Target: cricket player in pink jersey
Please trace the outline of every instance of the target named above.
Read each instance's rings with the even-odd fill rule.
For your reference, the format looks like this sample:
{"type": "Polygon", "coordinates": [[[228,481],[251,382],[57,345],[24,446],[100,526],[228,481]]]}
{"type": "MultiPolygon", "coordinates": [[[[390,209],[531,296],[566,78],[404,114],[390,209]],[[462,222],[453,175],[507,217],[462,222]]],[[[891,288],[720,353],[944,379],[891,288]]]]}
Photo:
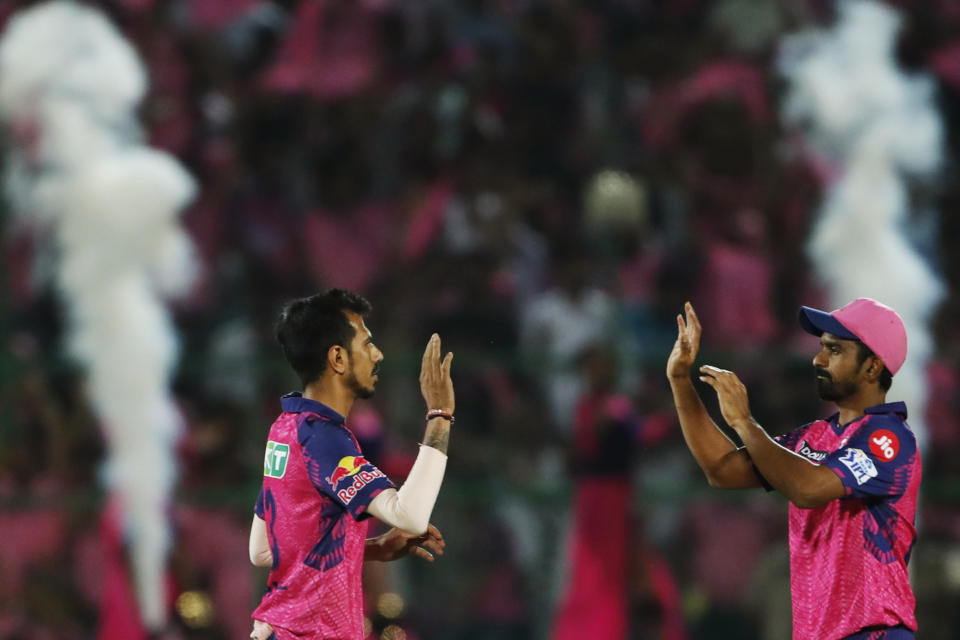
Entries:
{"type": "Polygon", "coordinates": [[[819,396],[836,404],[839,412],[772,439],[751,415],[746,388],[733,372],[702,365],[699,378],[716,390],[723,418],[744,442],[739,449],[711,420],[693,386],[690,373],[698,351],[702,327],[690,303],[686,305],[686,318],[678,316],[678,338],[666,366],[685,441],[712,486],[727,489],[759,487],[778,490],[789,499],[789,536],[794,640],[911,640],[917,627],[914,596],[909,582],[907,566],[916,537],[915,514],[922,467],[914,435],[906,423],[907,409],[903,402],[886,403],[886,393],[907,355],[907,338],[902,319],[893,309],[863,297],[829,313],[803,306],[798,320],[806,331],[820,337],[820,349],[812,360],[819,396]]]}
{"type": "Polygon", "coordinates": [[[383,357],[363,319],[371,307],[362,297],[347,291],[335,289],[290,303],[284,308],[277,326],[277,336],[286,357],[303,382],[303,393],[291,393],[281,399],[282,412],[270,429],[266,448],[263,481],[251,527],[250,556],[254,565],[271,567],[266,592],[253,614],[254,628],[251,637],[259,640],[362,640],[364,636],[361,573],[363,561],[390,561],[412,554],[432,561],[435,555],[442,555],[445,544],[439,531],[428,522],[442,482],[455,401],[450,375],[452,352],[442,359],[440,339],[435,333],[429,340],[422,360],[420,387],[428,409],[423,444],[404,485],[399,489],[364,455],[345,421],[355,400],[372,396],[383,357]],[[377,538],[367,539],[368,518],[373,516],[394,528],[377,538]]]}

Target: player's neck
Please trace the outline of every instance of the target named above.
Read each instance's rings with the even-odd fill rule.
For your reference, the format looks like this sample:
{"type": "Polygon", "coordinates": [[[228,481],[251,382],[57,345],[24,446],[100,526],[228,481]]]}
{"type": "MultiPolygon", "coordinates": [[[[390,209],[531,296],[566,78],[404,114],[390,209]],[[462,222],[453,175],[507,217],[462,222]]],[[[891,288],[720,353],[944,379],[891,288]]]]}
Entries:
{"type": "Polygon", "coordinates": [[[865,415],[866,409],[878,405],[885,403],[885,392],[876,387],[864,387],[857,394],[836,403],[839,409],[839,424],[844,425],[865,415]]]}
{"type": "Polygon", "coordinates": [[[344,417],[348,416],[356,397],[354,393],[342,385],[336,384],[336,381],[324,375],[320,380],[313,382],[305,388],[302,394],[304,398],[319,402],[329,407],[344,417]]]}

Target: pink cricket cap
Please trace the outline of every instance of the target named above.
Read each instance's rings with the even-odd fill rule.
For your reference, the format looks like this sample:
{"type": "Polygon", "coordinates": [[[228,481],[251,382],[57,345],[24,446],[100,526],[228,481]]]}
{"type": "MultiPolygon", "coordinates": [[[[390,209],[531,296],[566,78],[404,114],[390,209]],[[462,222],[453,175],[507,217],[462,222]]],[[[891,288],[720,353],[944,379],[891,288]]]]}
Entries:
{"type": "Polygon", "coordinates": [[[830,333],[842,339],[857,340],[861,341],[877,355],[892,374],[896,374],[905,360],[907,353],[907,335],[902,319],[895,310],[870,298],[859,298],[838,309],[829,313],[808,307],[800,307],[799,320],[802,329],[818,337],[824,333],[830,333]]]}

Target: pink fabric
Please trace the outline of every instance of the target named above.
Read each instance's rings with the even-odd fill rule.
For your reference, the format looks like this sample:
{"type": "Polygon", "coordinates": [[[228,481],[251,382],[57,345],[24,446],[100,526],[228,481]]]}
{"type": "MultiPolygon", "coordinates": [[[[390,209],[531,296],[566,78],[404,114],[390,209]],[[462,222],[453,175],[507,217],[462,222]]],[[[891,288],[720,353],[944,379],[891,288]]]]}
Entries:
{"type": "Polygon", "coordinates": [[[696,550],[693,560],[693,572],[694,582],[705,590],[711,602],[732,607],[740,606],[761,553],[769,539],[767,521],[769,513],[722,502],[698,502],[688,508],[688,521],[693,538],[690,547],[696,550]]]}
{"type": "Polygon", "coordinates": [[[753,123],[761,123],[768,119],[770,110],[765,90],[764,72],[754,66],[740,61],[721,61],[706,65],[691,76],[680,81],[670,87],[660,90],[651,102],[650,111],[643,115],[643,133],[647,142],[656,147],[664,147],[672,142],[685,115],[698,105],[713,99],[731,97],[741,101],[753,123]]]}
{"type": "Polygon", "coordinates": [[[212,29],[219,28],[239,17],[260,1],[258,0],[190,0],[190,11],[193,23],[197,28],[212,29]]]}
{"type": "Polygon", "coordinates": [[[700,291],[698,309],[703,308],[701,315],[710,319],[710,338],[714,343],[750,347],[758,347],[774,338],[776,327],[769,305],[772,298],[773,277],[769,261],[761,252],[716,241],[707,250],[707,262],[702,287],[700,291]]]}
{"type": "Polygon", "coordinates": [[[306,86],[309,71],[318,49],[317,35],[319,31],[325,2],[321,0],[310,2],[303,2],[299,4],[295,15],[290,23],[291,27],[274,64],[267,72],[264,82],[268,88],[277,91],[293,91],[302,89],[306,86]]]}
{"type": "Polygon", "coordinates": [[[101,521],[101,536],[104,552],[104,564],[102,568],[102,594],[98,621],[97,640],[148,640],[146,632],[141,622],[134,590],[128,573],[126,557],[118,520],[119,510],[116,501],[112,501],[105,509],[101,521]]]}
{"type": "Polygon", "coordinates": [[[629,479],[586,478],[578,482],[574,498],[573,529],[570,544],[571,569],[566,593],[562,600],[551,636],[554,640],[581,640],[585,638],[603,638],[607,640],[625,640],[628,632],[628,545],[632,544],[628,515],[631,509],[629,479]],[[603,532],[603,544],[596,544],[597,531],[603,532]]]}
{"type": "Polygon", "coordinates": [[[445,210],[453,192],[453,184],[449,181],[440,181],[430,187],[421,204],[415,212],[409,227],[403,249],[403,257],[411,262],[421,258],[429,245],[441,229],[445,210]]]}
{"type": "Polygon", "coordinates": [[[296,640],[336,638],[359,640],[363,638],[363,599],[361,579],[365,542],[369,521],[358,521],[343,511],[333,511],[339,518],[331,537],[341,545],[334,552],[343,559],[322,571],[304,563],[316,540],[319,523],[333,516],[323,509],[332,503],[317,490],[310,477],[305,453],[298,439],[299,413],[283,412],[270,428],[269,440],[288,445],[288,457],[283,478],[263,476],[263,494],[271,496],[264,505],[269,540],[276,564],[270,572],[267,592],[251,617],[270,623],[274,628],[278,640],[296,640]]]}
{"type": "Polygon", "coordinates": [[[949,45],[937,51],[931,56],[930,65],[934,72],[947,83],[957,88],[960,88],[960,41],[949,45]]]}
{"type": "Polygon", "coordinates": [[[619,286],[619,298],[625,302],[640,305],[647,305],[651,304],[656,294],[657,277],[662,263],[662,255],[659,249],[643,250],[634,260],[625,263],[621,266],[617,275],[619,286]]]}
{"type": "Polygon", "coordinates": [[[646,555],[647,561],[645,568],[649,575],[654,594],[658,601],[663,612],[662,640],[687,640],[688,636],[684,619],[682,598],[679,588],[664,557],[653,549],[647,549],[646,555]]]}
{"type": "Polygon", "coordinates": [[[395,229],[395,212],[388,204],[370,203],[358,207],[349,213],[335,214],[318,211],[307,217],[303,229],[308,260],[316,277],[323,283],[365,293],[382,273],[391,258],[395,229]]]}
{"type": "Polygon", "coordinates": [[[177,513],[179,538],[193,566],[198,570],[208,573],[212,579],[211,590],[214,603],[220,621],[227,629],[231,638],[244,638],[250,633],[249,612],[250,595],[254,590],[253,580],[248,557],[249,522],[239,521],[233,512],[181,507],[177,513]]]}
{"type": "Polygon", "coordinates": [[[0,514],[0,530],[3,536],[4,544],[0,545],[0,596],[10,597],[21,588],[23,576],[29,565],[41,559],[53,556],[65,540],[65,516],[61,511],[50,509],[24,511],[7,511],[0,514]]]}
{"type": "MultiPolygon", "coordinates": [[[[801,509],[789,504],[789,536],[794,640],[837,640],[867,626],[903,624],[916,630],[915,600],[909,581],[907,560],[916,538],[915,522],[917,498],[921,477],[921,461],[914,442],[907,443],[908,428],[903,424],[889,464],[896,463],[893,482],[904,486],[897,498],[880,504],[855,497],[836,500],[816,509],[801,509]],[[875,515],[888,515],[892,519],[882,536],[884,548],[876,547],[879,531],[875,515]],[[872,513],[871,509],[886,509],[872,513]]],[[[810,451],[829,455],[825,463],[843,479],[840,469],[847,469],[848,462],[832,463],[832,457],[860,435],[863,430],[873,428],[876,417],[868,413],[862,418],[851,422],[838,432],[829,421],[819,420],[806,427],[791,449],[798,452],[810,451]]],[[[875,454],[869,465],[875,475],[886,473],[883,462],[870,447],[852,450],[862,458],[875,454]]],[[[889,421],[876,433],[891,434],[889,421]]],[[[849,497],[852,488],[844,481],[849,497]]]]}
{"type": "Polygon", "coordinates": [[[375,22],[376,6],[361,2],[330,5],[320,0],[300,3],[295,16],[291,22],[293,26],[274,64],[267,72],[264,81],[267,88],[276,91],[306,91],[321,99],[329,99],[351,95],[367,87],[373,79],[377,66],[375,22]]]}

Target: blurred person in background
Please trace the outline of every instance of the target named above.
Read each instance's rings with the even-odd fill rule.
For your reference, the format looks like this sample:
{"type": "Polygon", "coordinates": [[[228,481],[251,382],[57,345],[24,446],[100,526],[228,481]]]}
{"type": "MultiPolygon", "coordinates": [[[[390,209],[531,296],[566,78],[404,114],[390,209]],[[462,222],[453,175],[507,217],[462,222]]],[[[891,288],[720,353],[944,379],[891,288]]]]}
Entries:
{"type": "Polygon", "coordinates": [[[690,302],[685,305],[686,319],[678,315],[678,338],[666,366],[685,441],[712,486],[727,489],[761,487],[782,492],[790,501],[789,528],[793,625],[795,640],[911,640],[917,627],[914,597],[906,567],[916,538],[915,512],[922,467],[914,436],[906,422],[907,410],[904,402],[886,403],[886,393],[907,355],[907,339],[902,319],[893,309],[865,297],[830,313],[802,306],[799,318],[803,330],[820,337],[820,348],[813,360],[819,397],[837,404],[839,411],[825,420],[816,421],[772,439],[752,417],[745,386],[734,373],[711,366],[700,366],[700,379],[716,390],[723,418],[745,444],[738,448],[710,418],[689,377],[699,346],[702,328],[690,302]]]}
{"type": "Polygon", "coordinates": [[[358,442],[344,422],[356,399],[372,397],[383,357],[364,321],[372,306],[360,295],[339,288],[288,303],[281,314],[276,333],[286,358],[303,383],[304,392],[285,395],[281,402],[283,412],[270,429],[264,465],[264,477],[250,533],[250,559],[256,566],[271,566],[266,593],[253,615],[255,620],[252,639],[335,638],[363,639],[362,561],[391,561],[411,554],[430,560],[443,553],[443,535],[428,522],[444,475],[455,401],[450,373],[452,353],[441,359],[440,336],[431,336],[421,361],[420,387],[428,408],[423,444],[405,483],[399,492],[385,474],[363,457],[358,442]],[[367,520],[372,515],[395,528],[375,538],[366,540],[367,520]]]}
{"type": "Polygon", "coordinates": [[[575,491],[568,555],[569,575],[551,636],[555,640],[574,640],[590,636],[612,640],[632,637],[630,629],[660,630],[660,637],[666,640],[683,640],[687,638],[680,610],[679,591],[666,563],[657,551],[642,538],[635,515],[631,471],[637,449],[660,439],[667,433],[657,416],[644,417],[638,414],[630,397],[617,390],[618,376],[617,353],[611,346],[591,345],[579,358],[587,388],[575,403],[572,457],[575,491]],[[602,532],[603,544],[597,544],[597,532],[602,532]]]}
{"type": "Polygon", "coordinates": [[[542,384],[550,409],[552,423],[556,431],[566,436],[573,428],[574,403],[582,391],[584,383],[576,367],[577,359],[587,347],[616,331],[616,309],[612,297],[603,289],[593,284],[593,262],[580,246],[566,244],[556,250],[555,265],[555,286],[525,302],[520,315],[520,347],[530,360],[544,363],[546,371],[542,377],[542,384]]]}

